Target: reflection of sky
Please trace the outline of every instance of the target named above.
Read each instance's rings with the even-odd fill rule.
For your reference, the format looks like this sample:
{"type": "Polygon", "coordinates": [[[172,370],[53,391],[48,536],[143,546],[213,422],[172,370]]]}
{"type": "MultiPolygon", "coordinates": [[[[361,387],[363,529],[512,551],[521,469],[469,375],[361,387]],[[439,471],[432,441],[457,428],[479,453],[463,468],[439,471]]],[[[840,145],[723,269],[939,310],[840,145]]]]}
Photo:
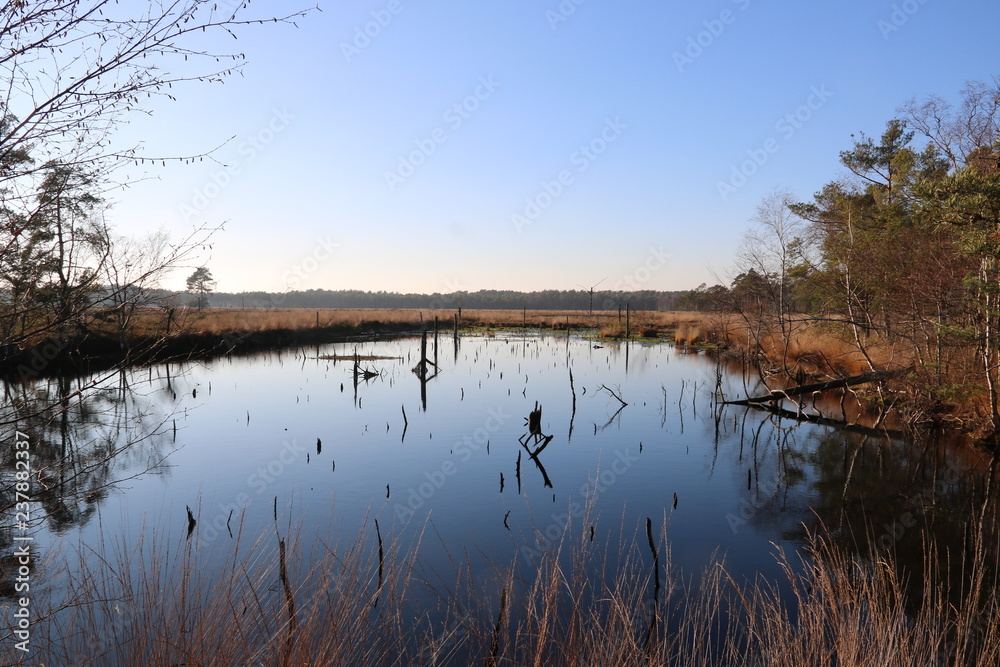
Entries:
{"type": "MultiPolygon", "coordinates": [[[[138,537],[144,524],[178,537],[186,526],[184,507],[190,505],[200,520],[195,535],[225,550],[230,540],[225,523],[237,526],[243,514],[248,529],[271,526],[276,496],[281,526],[300,525],[300,545],[317,537],[354,539],[369,510],[380,519],[384,536],[409,536],[430,522],[436,537],[426,542],[425,555],[479,551],[502,562],[536,544],[533,529],[558,538],[568,510],[586,503],[587,489],[596,489],[596,533],[616,547],[620,533],[643,537],[646,516],[658,527],[666,519],[673,561],[690,573],[699,571],[716,549],[736,575],[777,574],[770,542],[784,543],[800,521],[809,520],[817,475],[807,454],[829,429],[805,425],[795,429],[777,428],[758,413],[724,408],[716,425],[711,398],[717,367],[700,355],[682,354],[666,344],[596,345],[591,341],[554,336],[524,339],[499,335],[495,338],[463,338],[456,356],[452,337],[442,335],[438,355],[441,373],[427,383],[427,410],[422,410],[419,379],[410,371],[418,362],[419,340],[332,345],[320,349],[322,355],[359,353],[393,358],[360,362],[381,371],[379,378],[358,384],[356,400],[349,362],[317,358],[316,348],[170,367],[172,395],[165,391],[166,367],[135,375],[161,391],[163,409],[176,408],[177,450],[169,456],[170,474],[132,479],[100,505],[100,518],[79,529],[80,542],[96,542],[98,530],[138,537]],[[536,400],[543,408],[542,430],[554,437],[539,458],[553,486],[546,489],[541,472],[518,442],[536,400]],[[621,404],[602,385],[619,393],[629,405],[616,414],[621,404]],[[520,452],[522,494],[518,495],[516,468],[520,452]],[[569,367],[577,396],[573,419],[569,367]]],[[[728,393],[742,385],[724,377],[728,393]]]]}

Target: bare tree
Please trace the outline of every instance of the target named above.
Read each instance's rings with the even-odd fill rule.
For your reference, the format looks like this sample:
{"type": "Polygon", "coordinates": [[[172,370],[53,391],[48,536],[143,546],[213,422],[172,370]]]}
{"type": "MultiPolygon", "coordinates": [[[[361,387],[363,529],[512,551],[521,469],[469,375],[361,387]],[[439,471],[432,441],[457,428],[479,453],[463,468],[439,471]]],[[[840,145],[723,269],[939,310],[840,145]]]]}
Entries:
{"type": "Polygon", "coordinates": [[[144,310],[148,310],[163,306],[162,297],[155,294],[155,290],[160,287],[160,281],[167,273],[181,265],[199,247],[202,239],[211,235],[215,229],[199,228],[179,244],[171,244],[167,232],[160,230],[140,239],[117,235],[105,227],[103,241],[108,254],[102,265],[104,287],[106,291],[101,303],[115,323],[120,348],[124,350],[129,348],[129,337],[137,314],[144,310]]]}
{"type": "Polygon", "coordinates": [[[788,190],[776,189],[761,200],[752,219],[753,225],[746,233],[737,251],[736,268],[742,278],[739,282],[743,289],[753,293],[756,312],[746,313],[747,323],[754,335],[758,346],[767,344],[766,338],[776,332],[780,338],[782,371],[787,371],[789,347],[795,325],[792,315],[791,283],[793,268],[804,261],[808,252],[805,222],[789,208],[795,201],[788,190]]]}
{"type": "Polygon", "coordinates": [[[22,504],[23,486],[46,511],[32,515],[35,523],[45,515],[54,531],[89,520],[102,496],[117,482],[123,457],[130,454],[149,464],[138,469],[154,470],[162,460],[168,414],[130,389],[129,354],[117,359],[117,367],[79,381],[63,374],[54,382],[37,380],[73,339],[84,338],[84,327],[111,313],[123,347],[135,313],[147,303],[148,291],[166,271],[190,260],[217,228],[206,225],[194,228],[186,237],[170,244],[162,234],[138,242],[115,235],[103,221],[103,202],[109,190],[127,179],[127,164],[211,157],[211,151],[190,155],[149,155],[141,145],[121,145],[116,131],[134,113],[150,113],[152,99],[175,96],[184,83],[217,82],[241,70],[247,58],[239,50],[213,51],[205,44],[238,44],[231,40],[250,24],[291,24],[310,10],[296,10],[276,16],[255,14],[243,0],[11,0],[0,7],[0,336],[0,436],[12,443],[23,434],[30,438],[33,473],[18,471],[15,495],[13,448],[0,456],[0,567],[10,564],[12,507],[22,504]],[[109,380],[118,375],[118,391],[109,391],[109,380]]]}
{"type": "Polygon", "coordinates": [[[221,81],[243,68],[247,58],[240,51],[213,51],[207,44],[233,44],[239,32],[254,24],[292,24],[312,10],[295,10],[279,15],[255,14],[247,2],[217,2],[206,0],[143,0],[125,3],[109,0],[40,0],[7,2],[0,11],[0,193],[0,313],[5,357],[31,340],[64,332],[67,325],[83,323],[100,299],[97,294],[110,291],[121,333],[131,317],[125,304],[136,304],[136,276],[157,276],[207,240],[214,228],[199,227],[184,241],[163,252],[159,266],[147,256],[134,267],[120,251],[112,258],[113,247],[129,243],[112,235],[99,215],[106,190],[127,179],[124,166],[148,161],[189,160],[212,155],[146,155],[141,145],[119,146],[115,131],[133,113],[150,113],[150,102],[160,97],[173,99],[184,83],[221,81]],[[100,278],[112,281],[110,287],[97,284],[100,278]]]}
{"type": "Polygon", "coordinates": [[[960,169],[977,149],[993,145],[1000,135],[1000,77],[990,83],[975,81],[967,82],[961,93],[961,102],[956,106],[936,94],[919,102],[915,97],[900,108],[910,126],[919,132],[942,154],[947,158],[953,170],[960,169]]]}
{"type": "Polygon", "coordinates": [[[39,164],[77,165],[101,179],[124,164],[139,160],[186,160],[198,156],[155,156],[143,154],[138,146],[112,148],[112,138],[120,123],[131,113],[149,113],[147,105],[154,96],[175,99],[176,85],[192,81],[217,82],[241,70],[247,59],[242,52],[217,52],[205,48],[205,33],[225,36],[229,44],[239,30],[251,24],[292,23],[309,10],[294,11],[280,16],[250,15],[249,2],[228,3],[209,0],[151,0],[125,3],[109,0],[41,0],[6,2],[0,13],[0,126],[0,185],[9,197],[17,197],[18,182],[37,173],[39,164]]]}

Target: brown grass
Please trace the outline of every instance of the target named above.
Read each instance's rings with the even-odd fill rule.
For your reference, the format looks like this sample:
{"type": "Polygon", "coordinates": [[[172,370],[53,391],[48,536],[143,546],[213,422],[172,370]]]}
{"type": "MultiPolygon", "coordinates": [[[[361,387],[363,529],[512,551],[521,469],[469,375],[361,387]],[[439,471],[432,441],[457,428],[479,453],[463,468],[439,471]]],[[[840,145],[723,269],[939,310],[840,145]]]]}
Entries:
{"type": "MultiPolygon", "coordinates": [[[[177,308],[171,333],[199,333],[220,334],[248,331],[263,331],[285,329],[298,330],[319,327],[342,327],[355,329],[376,328],[380,325],[410,325],[415,329],[425,326],[432,327],[436,316],[441,328],[445,330],[453,328],[457,310],[372,309],[209,309],[177,308]]],[[[586,311],[566,310],[494,310],[462,309],[460,327],[466,329],[473,328],[492,329],[525,327],[544,330],[593,329],[625,336],[625,315],[619,321],[618,312],[601,311],[590,314],[586,311]]],[[[679,311],[658,312],[642,311],[631,313],[630,331],[631,335],[652,336],[671,331],[680,324],[697,321],[697,314],[679,311]]],[[[166,312],[161,310],[152,310],[143,314],[136,325],[135,333],[145,335],[163,334],[166,327],[166,312]]]]}
{"type": "MultiPolygon", "coordinates": [[[[819,536],[809,535],[802,560],[779,549],[776,557],[784,572],[786,594],[773,581],[737,582],[720,562],[712,562],[693,584],[671,565],[665,525],[656,531],[662,588],[653,602],[653,558],[641,531],[616,547],[587,539],[588,531],[568,529],[559,544],[544,554],[528,578],[518,577],[516,567],[496,566],[491,580],[474,584],[469,560],[456,560],[443,570],[421,566],[419,536],[410,544],[386,536],[384,564],[369,524],[356,539],[337,544],[321,540],[315,552],[305,554],[289,539],[287,573],[279,565],[277,528],[265,529],[248,550],[233,549],[218,574],[201,570],[205,552],[183,540],[166,549],[164,540],[122,541],[68,577],[70,604],[35,629],[30,658],[8,653],[8,664],[137,665],[465,665],[738,665],[994,665],[1000,663],[1000,616],[977,549],[951,563],[966,573],[963,601],[952,605],[947,575],[927,567],[919,609],[909,611],[904,604],[906,583],[890,552],[850,557],[819,536]],[[286,581],[291,599],[281,592],[286,581]]],[[[933,562],[934,544],[927,545],[926,562],[933,562]]]]}
{"type": "Polygon", "coordinates": [[[992,427],[988,382],[982,366],[981,354],[971,340],[956,332],[943,332],[940,338],[915,336],[899,333],[888,335],[881,329],[855,331],[847,324],[832,318],[816,320],[804,315],[791,315],[786,330],[790,332],[787,345],[776,320],[750,325],[736,314],[710,314],[688,329],[678,328],[677,342],[692,342],[708,338],[756,365],[764,376],[783,376],[801,382],[811,378],[822,379],[859,375],[873,370],[908,370],[905,375],[873,389],[878,392],[878,400],[892,402],[904,422],[953,426],[993,446],[996,435],[992,427]]]}
{"type": "Polygon", "coordinates": [[[695,322],[690,323],[683,323],[677,327],[674,337],[675,342],[680,345],[696,345],[707,339],[705,328],[702,324],[695,322]]]}
{"type": "MultiPolygon", "coordinates": [[[[751,332],[746,322],[732,314],[704,313],[696,320],[678,326],[674,340],[679,344],[695,345],[701,343],[717,344],[722,347],[744,350],[769,362],[786,365],[791,372],[801,372],[811,376],[847,376],[871,371],[868,361],[851,338],[851,334],[845,327],[829,322],[805,321],[805,316],[795,317],[789,326],[790,334],[787,348],[780,332],[751,332]]],[[[905,347],[892,345],[873,337],[864,340],[869,357],[877,368],[903,368],[913,361],[905,347]]]]}

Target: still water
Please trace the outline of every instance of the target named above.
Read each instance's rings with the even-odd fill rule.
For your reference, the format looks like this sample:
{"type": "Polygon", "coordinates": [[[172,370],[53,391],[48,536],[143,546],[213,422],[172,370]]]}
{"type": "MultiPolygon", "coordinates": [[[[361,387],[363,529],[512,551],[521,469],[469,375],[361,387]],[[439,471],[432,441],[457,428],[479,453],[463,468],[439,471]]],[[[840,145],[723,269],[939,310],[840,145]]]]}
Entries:
{"type": "MultiPolygon", "coordinates": [[[[959,544],[970,516],[984,502],[986,456],[947,436],[902,438],[779,419],[764,412],[723,405],[719,399],[745,396],[743,374],[704,355],[659,342],[605,343],[586,338],[501,332],[494,335],[430,338],[427,380],[414,373],[421,351],[419,338],[359,342],[135,369],[115,375],[53,380],[6,388],[21,430],[32,438],[38,480],[32,519],[36,560],[56,579],[56,560],[111,542],[125,546],[144,535],[183,536],[188,526],[187,507],[197,522],[190,537],[205,553],[200,567],[209,569],[232,549],[234,527],[251,534],[276,522],[297,533],[299,543],[356,536],[378,518],[383,536],[398,540],[423,532],[422,558],[445,569],[446,558],[473,552],[493,562],[527,564],[560,541],[570,523],[614,544],[641,534],[647,518],[666,529],[673,565],[695,575],[716,555],[737,576],[779,578],[775,548],[799,549],[808,530],[828,529],[846,549],[891,548],[918,569],[922,529],[959,544]],[[538,404],[543,438],[528,434],[527,418],[538,404]],[[38,407],[62,407],[55,421],[33,422],[38,407]]],[[[2,546],[6,564],[14,547],[13,513],[8,513],[2,546]]],[[[47,594],[58,597],[58,582],[48,581],[47,594]]]]}

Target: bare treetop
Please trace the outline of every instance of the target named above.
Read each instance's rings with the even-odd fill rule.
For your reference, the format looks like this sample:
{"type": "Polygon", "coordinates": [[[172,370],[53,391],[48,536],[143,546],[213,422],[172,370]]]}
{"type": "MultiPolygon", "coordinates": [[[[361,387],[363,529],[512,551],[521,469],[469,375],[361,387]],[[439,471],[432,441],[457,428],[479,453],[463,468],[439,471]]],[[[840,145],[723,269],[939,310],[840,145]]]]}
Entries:
{"type": "Polygon", "coordinates": [[[203,0],[177,0],[118,3],[110,0],[24,0],[6,3],[0,15],[0,186],[32,173],[47,161],[79,165],[93,171],[106,173],[125,162],[140,159],[189,159],[196,156],[144,156],[134,147],[112,151],[109,137],[128,113],[150,111],[146,105],[153,96],[173,97],[173,85],[185,81],[217,82],[240,70],[246,60],[235,40],[240,29],[251,24],[280,23],[292,24],[311,10],[299,10],[279,16],[251,16],[246,2],[232,3],[203,0]],[[233,44],[233,50],[219,50],[208,45],[233,44]],[[37,159],[29,161],[22,158],[29,153],[37,159]]]}

